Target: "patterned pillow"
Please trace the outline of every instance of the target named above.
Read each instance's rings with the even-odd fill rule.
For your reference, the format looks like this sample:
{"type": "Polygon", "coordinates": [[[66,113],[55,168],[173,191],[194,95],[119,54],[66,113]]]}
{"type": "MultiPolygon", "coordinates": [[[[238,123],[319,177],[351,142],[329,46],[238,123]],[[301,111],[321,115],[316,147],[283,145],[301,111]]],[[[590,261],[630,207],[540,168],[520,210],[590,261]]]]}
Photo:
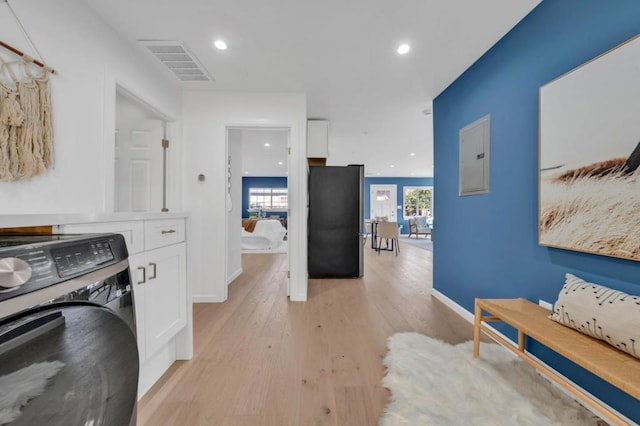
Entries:
{"type": "Polygon", "coordinates": [[[555,321],[583,333],[606,342],[618,349],[628,353],[636,358],[640,358],[640,297],[631,295],[602,286],[587,282],[567,272],[565,283],[554,306],[554,311],[550,318],[555,321]]]}

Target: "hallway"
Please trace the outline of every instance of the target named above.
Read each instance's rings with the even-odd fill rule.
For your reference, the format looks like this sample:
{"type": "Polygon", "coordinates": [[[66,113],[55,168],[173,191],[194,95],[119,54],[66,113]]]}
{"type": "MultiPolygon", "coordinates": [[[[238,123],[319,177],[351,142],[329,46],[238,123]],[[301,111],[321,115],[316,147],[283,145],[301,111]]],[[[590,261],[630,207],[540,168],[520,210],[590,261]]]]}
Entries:
{"type": "Polygon", "coordinates": [[[388,253],[377,254],[367,247],[365,251],[365,277],[360,279],[309,280],[309,298],[307,303],[290,303],[286,297],[286,255],[243,255],[244,273],[230,285],[228,302],[221,304],[195,304],[194,311],[195,357],[190,362],[177,362],[139,403],[139,425],[324,425],[377,424],[390,393],[379,385],[384,373],[382,361],[386,353],[386,339],[396,332],[415,331],[455,343],[472,339],[472,326],[431,297],[432,253],[405,243],[399,256],[388,253]]]}

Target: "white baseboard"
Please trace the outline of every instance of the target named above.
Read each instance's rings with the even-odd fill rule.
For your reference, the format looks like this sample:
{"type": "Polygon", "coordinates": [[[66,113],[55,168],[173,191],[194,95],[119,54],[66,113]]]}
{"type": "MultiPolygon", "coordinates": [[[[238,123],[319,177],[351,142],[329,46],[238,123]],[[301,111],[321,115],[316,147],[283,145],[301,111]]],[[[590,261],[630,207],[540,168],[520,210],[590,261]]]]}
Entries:
{"type": "Polygon", "coordinates": [[[192,296],[192,303],[217,303],[224,302],[224,300],[222,300],[216,295],[197,295],[197,294],[192,296]]]}
{"type": "MultiPolygon", "coordinates": [[[[544,366],[565,380],[571,385],[583,392],[599,404],[616,414],[630,425],[634,425],[638,426],[638,424],[632,421],[605,403],[588,392],[535,356],[526,350],[527,355],[531,357],[544,366]]],[[[463,307],[436,289],[432,289],[432,296],[454,311],[454,312],[473,325],[475,322],[474,314],[468,311],[463,307]]],[[[553,385],[571,398],[579,402],[596,416],[600,416],[596,411],[587,405],[578,397],[560,386],[554,381],[539,371],[537,372],[544,377],[553,385]]],[[[515,342],[489,324],[485,322],[484,325],[492,330],[501,337],[512,343],[514,347],[518,347],[515,342]]]]}
{"type": "Polygon", "coordinates": [[[290,297],[290,301],[295,302],[306,302],[307,300],[307,295],[304,293],[298,293],[296,294],[291,294],[290,297]]]}
{"type": "Polygon", "coordinates": [[[451,309],[457,314],[472,324],[474,323],[474,315],[445,295],[434,288],[432,288],[432,296],[444,304],[451,309]]]}
{"type": "Polygon", "coordinates": [[[244,272],[242,268],[239,268],[239,269],[228,277],[227,281],[227,285],[229,285],[244,272]]]}

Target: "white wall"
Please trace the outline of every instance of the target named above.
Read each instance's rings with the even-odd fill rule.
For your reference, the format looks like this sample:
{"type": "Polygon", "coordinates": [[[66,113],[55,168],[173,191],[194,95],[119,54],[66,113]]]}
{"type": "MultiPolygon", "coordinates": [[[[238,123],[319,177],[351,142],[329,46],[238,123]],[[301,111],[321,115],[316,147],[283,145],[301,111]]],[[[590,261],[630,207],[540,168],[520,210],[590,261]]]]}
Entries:
{"type": "Polygon", "coordinates": [[[227,264],[225,247],[227,218],[225,202],[226,184],[226,126],[250,127],[257,126],[291,127],[291,154],[289,158],[289,200],[291,212],[288,220],[290,241],[291,300],[306,300],[307,295],[306,222],[307,184],[306,145],[306,95],[298,93],[272,93],[186,92],[183,97],[183,121],[184,195],[183,203],[187,211],[192,212],[193,235],[194,301],[205,302],[219,302],[227,299],[226,270],[227,264]],[[205,182],[199,182],[196,177],[200,173],[207,175],[205,182]]]}
{"type": "MultiPolygon", "coordinates": [[[[116,82],[172,119],[180,119],[180,95],[176,84],[152,63],[153,58],[147,58],[123,40],[109,27],[81,0],[13,0],[11,4],[46,62],[59,71],[59,75],[51,77],[52,110],[54,134],[55,167],[42,176],[19,182],[0,182],[0,214],[49,213],[90,213],[111,211],[113,207],[113,170],[116,82]]],[[[0,32],[2,40],[34,56],[5,3],[0,3],[0,32]]]]}
{"type": "MultiPolygon", "coordinates": [[[[194,291],[202,300],[223,301],[227,296],[225,247],[226,231],[225,184],[226,176],[225,127],[259,125],[291,128],[292,159],[289,168],[291,217],[290,221],[291,300],[306,300],[306,96],[298,93],[241,93],[187,92],[182,97],[176,83],[155,64],[153,58],[125,42],[81,0],[13,0],[12,5],[47,63],[60,72],[51,78],[55,166],[42,176],[20,182],[0,182],[0,214],[53,213],[91,213],[112,211],[114,191],[114,146],[116,83],[171,120],[180,120],[183,112],[189,119],[169,127],[170,149],[180,148],[179,155],[174,151],[169,161],[180,161],[184,172],[179,176],[169,174],[169,195],[179,196],[183,205],[170,206],[172,211],[183,209],[192,212],[194,291]],[[197,182],[197,173],[203,173],[208,177],[204,183],[197,182]]],[[[2,40],[34,56],[5,4],[0,3],[0,26],[2,40]]]]}
{"type": "Polygon", "coordinates": [[[228,247],[227,254],[227,283],[229,283],[238,276],[242,272],[241,259],[241,239],[242,195],[242,161],[243,143],[241,130],[237,129],[230,129],[227,134],[228,142],[228,155],[231,159],[231,186],[230,190],[231,196],[231,210],[227,212],[228,247]]]}

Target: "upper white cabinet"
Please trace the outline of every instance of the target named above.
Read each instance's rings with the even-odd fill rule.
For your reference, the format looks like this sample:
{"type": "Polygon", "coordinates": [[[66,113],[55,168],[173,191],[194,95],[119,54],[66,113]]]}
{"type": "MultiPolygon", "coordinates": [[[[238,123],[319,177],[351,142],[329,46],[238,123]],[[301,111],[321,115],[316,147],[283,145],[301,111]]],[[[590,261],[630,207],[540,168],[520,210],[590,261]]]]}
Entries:
{"type": "Polygon", "coordinates": [[[328,148],[329,122],[326,120],[307,120],[307,158],[328,158],[328,148]]]}

